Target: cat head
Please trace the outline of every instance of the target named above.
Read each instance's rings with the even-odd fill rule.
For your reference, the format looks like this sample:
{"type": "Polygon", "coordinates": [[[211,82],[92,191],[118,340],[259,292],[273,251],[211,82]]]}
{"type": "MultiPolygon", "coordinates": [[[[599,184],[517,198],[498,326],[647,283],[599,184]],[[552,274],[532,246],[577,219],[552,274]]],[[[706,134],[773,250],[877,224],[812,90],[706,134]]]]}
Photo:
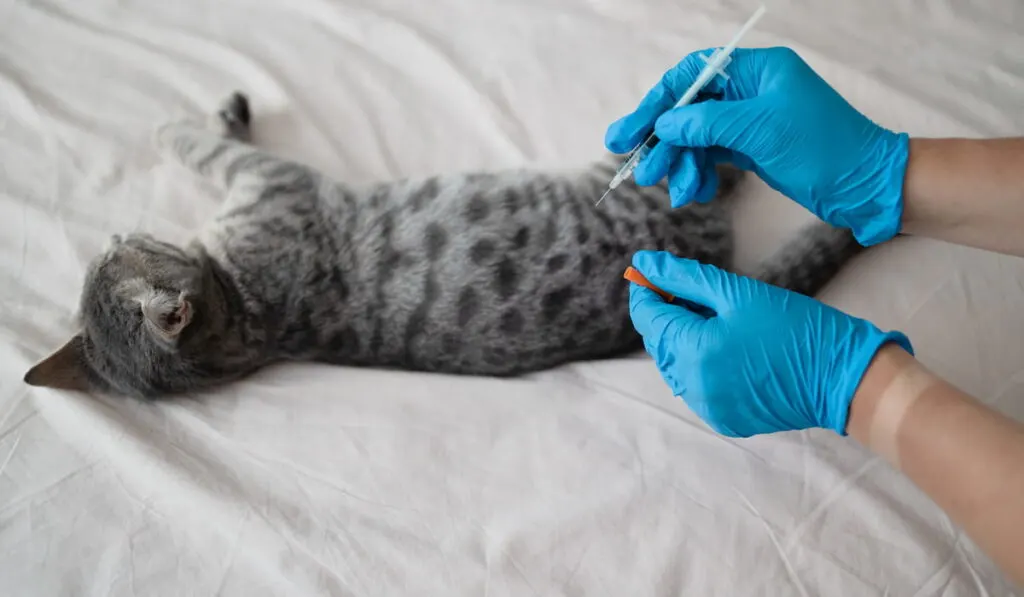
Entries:
{"type": "Polygon", "coordinates": [[[201,349],[224,306],[217,303],[216,283],[209,276],[208,259],[141,233],[122,238],[115,236],[107,250],[90,263],[80,301],[80,331],[61,348],[27,372],[24,379],[31,385],[74,390],[151,397],[195,388],[205,376],[201,349]]]}

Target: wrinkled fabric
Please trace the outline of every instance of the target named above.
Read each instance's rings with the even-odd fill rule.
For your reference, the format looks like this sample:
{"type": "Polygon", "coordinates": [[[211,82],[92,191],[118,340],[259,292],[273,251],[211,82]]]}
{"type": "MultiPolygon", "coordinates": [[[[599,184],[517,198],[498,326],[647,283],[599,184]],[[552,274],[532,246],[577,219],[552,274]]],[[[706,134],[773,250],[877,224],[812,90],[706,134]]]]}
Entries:
{"type": "MultiPolygon", "coordinates": [[[[353,182],[481,168],[578,165],[603,154],[603,131],[687,51],[725,43],[754,8],[739,2],[528,0],[517,2],[358,0],[7,1],[0,3],[0,580],[3,595],[467,595],[1010,595],[1011,590],[988,560],[910,483],[850,441],[821,430],[733,441],[714,434],[669,392],[648,356],[577,364],[519,379],[489,380],[299,364],[277,366],[214,392],[166,403],[144,404],[26,387],[23,372],[73,333],[77,298],[86,264],[112,234],[141,229],[168,241],[185,241],[220,205],[209,186],[157,158],[148,141],[153,127],[169,118],[200,115],[236,88],[251,94],[257,143],[353,182]]],[[[745,45],[791,44],[856,106],[890,129],[933,135],[1024,134],[1021,4],[1017,2],[792,1],[774,2],[745,45]]],[[[1020,313],[1024,261],[912,238],[900,238],[859,256],[821,296],[831,305],[912,337],[919,358],[950,380],[1004,411],[1024,417],[1024,317],[1020,313]]],[[[740,264],[748,266],[811,217],[757,181],[747,181],[737,205],[740,264]]]]}

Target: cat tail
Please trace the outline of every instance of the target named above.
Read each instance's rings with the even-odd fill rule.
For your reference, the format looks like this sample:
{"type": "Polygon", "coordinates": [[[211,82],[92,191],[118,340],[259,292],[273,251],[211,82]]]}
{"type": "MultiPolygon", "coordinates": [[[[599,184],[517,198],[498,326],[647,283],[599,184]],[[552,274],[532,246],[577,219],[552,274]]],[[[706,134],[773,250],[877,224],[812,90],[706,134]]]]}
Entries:
{"type": "Polygon", "coordinates": [[[834,227],[821,221],[813,221],[801,229],[793,239],[788,241],[775,253],[761,263],[753,273],[753,277],[768,283],[808,296],[814,296],[833,279],[845,264],[866,249],[858,243],[850,230],[834,227]]]}

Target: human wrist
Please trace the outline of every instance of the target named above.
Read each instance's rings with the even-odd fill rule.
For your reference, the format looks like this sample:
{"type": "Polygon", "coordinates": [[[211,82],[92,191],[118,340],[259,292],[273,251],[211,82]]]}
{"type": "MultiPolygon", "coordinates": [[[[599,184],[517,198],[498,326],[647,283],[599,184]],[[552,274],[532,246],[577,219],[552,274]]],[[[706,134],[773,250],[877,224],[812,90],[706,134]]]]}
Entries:
{"type": "Polygon", "coordinates": [[[991,140],[960,138],[914,138],[910,140],[908,161],[903,186],[903,208],[901,231],[910,234],[925,233],[929,230],[942,229],[962,225],[971,212],[948,208],[948,197],[962,193],[963,180],[973,180],[978,172],[978,164],[992,164],[994,155],[989,151],[991,140]]]}
{"type": "Polygon", "coordinates": [[[931,138],[911,138],[909,142],[909,152],[903,187],[903,211],[901,219],[900,230],[906,232],[911,232],[927,216],[921,211],[922,203],[920,197],[928,195],[930,186],[935,184],[936,176],[936,167],[941,168],[943,147],[943,140],[931,138]]]}
{"type": "Polygon", "coordinates": [[[857,318],[849,317],[850,326],[845,338],[832,348],[837,358],[826,386],[829,390],[825,404],[826,409],[819,421],[820,426],[831,429],[841,435],[847,435],[851,402],[862,385],[865,377],[881,351],[891,345],[899,346],[904,351],[913,355],[913,347],[909,339],[899,331],[883,331],[870,322],[857,318]]]}
{"type": "Polygon", "coordinates": [[[864,374],[850,404],[846,430],[848,434],[862,444],[898,466],[899,458],[896,442],[896,437],[908,409],[930,387],[940,381],[917,361],[914,356],[897,343],[887,343],[878,350],[864,374]]]}
{"type": "Polygon", "coordinates": [[[899,374],[916,364],[912,356],[897,345],[891,343],[881,347],[872,359],[859,384],[850,404],[846,432],[864,445],[868,443],[871,420],[885,391],[899,374]]]}

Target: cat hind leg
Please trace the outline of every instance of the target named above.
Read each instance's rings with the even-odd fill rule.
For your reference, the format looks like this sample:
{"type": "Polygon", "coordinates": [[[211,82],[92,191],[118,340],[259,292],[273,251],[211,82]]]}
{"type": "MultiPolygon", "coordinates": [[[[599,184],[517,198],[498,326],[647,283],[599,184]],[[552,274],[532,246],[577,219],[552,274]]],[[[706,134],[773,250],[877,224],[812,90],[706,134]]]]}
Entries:
{"type": "Polygon", "coordinates": [[[224,137],[248,143],[251,143],[251,113],[248,98],[240,92],[235,91],[221,103],[213,118],[214,130],[224,137]]]}
{"type": "Polygon", "coordinates": [[[236,91],[220,103],[216,109],[210,112],[205,122],[188,121],[168,123],[156,129],[153,140],[155,146],[161,154],[181,164],[213,182],[225,190],[232,190],[238,181],[260,182],[266,177],[266,171],[283,161],[251,144],[251,111],[248,99],[244,94],[236,91]]]}
{"type": "Polygon", "coordinates": [[[281,158],[257,147],[250,142],[251,126],[251,112],[248,100],[241,92],[235,92],[222,102],[216,110],[211,112],[205,124],[193,122],[177,122],[164,125],[157,129],[154,139],[155,145],[161,153],[207,179],[227,193],[222,209],[228,212],[255,201],[278,196],[291,197],[308,193],[314,190],[319,178],[309,167],[281,158]]]}

